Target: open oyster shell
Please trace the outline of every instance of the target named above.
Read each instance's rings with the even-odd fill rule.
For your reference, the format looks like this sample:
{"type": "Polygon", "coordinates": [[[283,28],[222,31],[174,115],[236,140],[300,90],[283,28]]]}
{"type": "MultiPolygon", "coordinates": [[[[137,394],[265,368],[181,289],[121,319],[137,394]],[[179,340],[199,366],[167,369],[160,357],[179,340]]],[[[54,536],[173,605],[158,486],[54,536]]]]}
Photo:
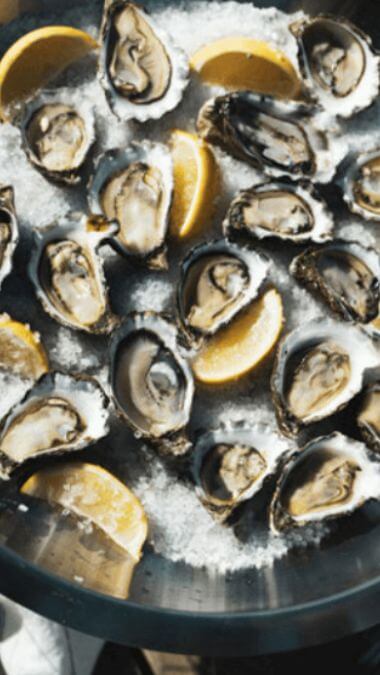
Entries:
{"type": "Polygon", "coordinates": [[[279,426],[286,435],[295,435],[302,427],[326,418],[344,408],[353,397],[361,391],[366,376],[369,371],[380,366],[380,351],[368,336],[358,327],[326,319],[318,319],[309,322],[287,334],[279,345],[271,380],[272,396],[279,426]]]}
{"type": "Polygon", "coordinates": [[[112,313],[109,303],[108,292],[102,262],[98,254],[98,248],[117,232],[117,224],[79,214],[69,214],[65,219],[48,227],[34,232],[34,245],[29,266],[29,274],[35,288],[36,293],[46,312],[53,318],[65,326],[91,333],[110,333],[117,324],[119,319],[112,313]]]}
{"type": "Polygon", "coordinates": [[[369,385],[365,390],[361,398],[360,405],[357,417],[357,423],[360,432],[363,438],[370,448],[376,452],[380,453],[380,382],[378,381],[369,385]]]}
{"type": "Polygon", "coordinates": [[[336,240],[320,248],[310,248],[295,258],[291,263],[290,270],[297,280],[321,294],[332,310],[347,320],[354,320],[364,324],[368,323],[377,317],[379,313],[380,293],[380,258],[378,252],[353,241],[336,240]]]}
{"type": "Polygon", "coordinates": [[[379,57],[374,51],[369,37],[347,20],[326,15],[320,15],[315,17],[303,19],[289,26],[298,41],[298,54],[300,69],[310,94],[331,114],[348,117],[369,106],[379,93],[380,80],[379,67],[379,57]]]}
{"type": "Polygon", "coordinates": [[[185,259],[182,265],[177,297],[179,314],[182,325],[190,335],[205,336],[214,334],[223,326],[229,323],[233,317],[251,302],[258,294],[268,274],[269,261],[260,254],[252,250],[222,240],[196,246],[185,259]]]}
{"type": "Polygon", "coordinates": [[[189,420],[193,401],[194,387],[191,369],[179,350],[177,332],[174,325],[162,317],[151,312],[133,314],[128,317],[117,332],[112,336],[110,355],[111,359],[111,385],[117,409],[121,416],[133,430],[136,436],[148,439],[166,455],[180,455],[186,452],[190,445],[185,432],[185,428],[189,420]]]}
{"type": "Polygon", "coordinates": [[[289,450],[289,442],[262,424],[249,425],[241,424],[226,424],[217,430],[206,433],[199,437],[192,455],[192,472],[197,494],[203,504],[216,520],[224,522],[239,504],[251,498],[261,490],[266,479],[276,472],[280,460],[289,450]]]}
{"type": "Polygon", "coordinates": [[[7,478],[12,470],[27,460],[39,456],[79,450],[84,448],[108,434],[109,401],[97,381],[90,377],[53,372],[43,375],[37,383],[28,391],[23,400],[10,411],[0,423],[0,471],[3,478],[7,478]]]}
{"type": "Polygon", "coordinates": [[[312,240],[319,243],[331,239],[334,226],[333,217],[326,204],[312,184],[305,182],[294,182],[289,179],[283,178],[281,180],[259,184],[238,193],[231,204],[223,225],[225,236],[231,238],[243,235],[260,239],[271,237],[301,243],[312,240]]]}
{"type": "Polygon", "coordinates": [[[95,172],[89,186],[88,199],[91,212],[102,215],[119,223],[119,231],[111,243],[123,254],[146,262],[151,268],[166,268],[166,241],[173,187],[173,169],[171,156],[167,148],[161,144],[145,141],[140,144],[133,143],[125,149],[110,150],[99,157],[96,163],[95,172]]]}
{"type": "Polygon", "coordinates": [[[188,61],[184,52],[173,44],[169,37],[151,18],[142,8],[133,3],[122,0],[106,0],[101,29],[101,49],[99,63],[99,76],[111,109],[121,120],[135,119],[141,122],[162,117],[167,112],[175,108],[181,100],[184,90],[188,83],[188,61]]]}
{"type": "Polygon", "coordinates": [[[380,221],[380,147],[373,150],[356,154],[351,154],[346,160],[345,174],[343,180],[343,197],[351,211],[361,216],[367,220],[380,221]]]}
{"type": "Polygon", "coordinates": [[[313,108],[304,104],[279,100],[269,96],[263,96],[247,91],[239,91],[220,96],[206,102],[200,111],[197,123],[198,132],[205,140],[220,147],[235,157],[264,172],[268,175],[277,177],[285,175],[295,178],[313,178],[323,183],[331,178],[335,170],[325,134],[317,129],[313,117],[313,108]]]}
{"type": "Polygon", "coordinates": [[[81,171],[88,157],[91,148],[95,140],[94,115],[88,106],[75,105],[45,93],[42,97],[35,99],[26,106],[25,113],[21,123],[21,130],[23,146],[30,162],[45,176],[52,181],[69,185],[77,184],[81,179],[81,171]]]}
{"type": "Polygon", "coordinates": [[[19,230],[14,201],[14,192],[12,186],[0,184],[0,289],[4,279],[12,272],[13,255],[19,239],[19,230]]]}
{"type": "Polygon", "coordinates": [[[270,523],[272,531],[279,533],[293,527],[298,527],[313,522],[334,518],[348,514],[363,505],[368,499],[380,497],[380,464],[370,459],[365,445],[337,432],[314,439],[301,450],[293,454],[286,462],[276,489],[270,509],[270,523]]]}

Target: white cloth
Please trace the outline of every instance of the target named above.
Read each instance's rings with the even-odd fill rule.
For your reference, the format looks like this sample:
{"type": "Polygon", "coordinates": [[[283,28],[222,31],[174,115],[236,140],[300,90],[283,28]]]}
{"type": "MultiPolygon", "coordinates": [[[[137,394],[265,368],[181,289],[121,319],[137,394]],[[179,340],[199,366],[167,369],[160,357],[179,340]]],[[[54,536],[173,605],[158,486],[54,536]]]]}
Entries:
{"type": "Polygon", "coordinates": [[[104,644],[103,640],[74,631],[42,617],[0,596],[0,612],[3,612],[2,629],[0,639],[0,661],[7,675],[91,675],[99,654],[104,644]]]}

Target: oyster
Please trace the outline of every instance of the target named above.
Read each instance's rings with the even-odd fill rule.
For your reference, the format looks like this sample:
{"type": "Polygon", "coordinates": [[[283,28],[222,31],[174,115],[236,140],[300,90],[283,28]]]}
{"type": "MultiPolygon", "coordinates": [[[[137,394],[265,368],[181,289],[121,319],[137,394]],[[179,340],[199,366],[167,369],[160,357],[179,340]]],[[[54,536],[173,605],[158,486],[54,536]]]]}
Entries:
{"type": "Polygon", "coordinates": [[[185,436],[184,430],[189,420],[192,404],[194,389],[192,374],[189,365],[179,352],[176,329],[172,324],[158,315],[149,312],[138,314],[133,314],[128,317],[118,332],[113,335],[111,347],[111,385],[116,405],[120,414],[134,430],[136,436],[147,438],[166,454],[181,455],[189,449],[189,443],[185,436]]]}
{"type": "Polygon", "coordinates": [[[291,29],[298,42],[298,53],[300,68],[310,94],[331,114],[347,117],[369,106],[379,93],[379,57],[374,52],[369,37],[348,21],[323,15],[305,19],[291,25],[291,29]]]}
{"type": "Polygon", "coordinates": [[[12,267],[13,255],[19,239],[19,231],[17,218],[15,210],[14,199],[14,192],[11,186],[0,184],[0,287],[5,278],[10,274],[12,267]]]}
{"type": "Polygon", "coordinates": [[[35,230],[35,242],[29,266],[29,273],[37,295],[47,313],[62,324],[72,328],[92,333],[110,333],[117,324],[119,320],[111,313],[102,263],[97,252],[99,247],[117,232],[117,223],[105,223],[104,219],[89,218],[78,214],[69,214],[65,219],[42,230],[35,230]]]}
{"type": "Polygon", "coordinates": [[[347,320],[353,320],[363,323],[367,323],[378,317],[380,298],[380,261],[379,254],[373,249],[365,247],[354,241],[337,240],[320,248],[311,248],[302,253],[293,260],[289,271],[300,281],[320,293],[324,299],[335,312],[347,320]]]}
{"type": "Polygon", "coordinates": [[[27,393],[23,400],[10,411],[0,423],[0,469],[4,478],[17,466],[31,458],[52,453],[59,453],[83,449],[108,433],[109,402],[98,382],[94,378],[54,372],[43,375],[37,383],[27,393]]]}
{"type": "Polygon", "coordinates": [[[161,30],[144,10],[133,3],[122,0],[106,0],[101,29],[101,51],[99,63],[99,75],[111,109],[121,119],[135,119],[141,122],[160,117],[177,106],[183,96],[183,92],[188,83],[188,61],[184,52],[173,44],[170,38],[161,30]]]}
{"type": "Polygon", "coordinates": [[[357,422],[361,435],[368,445],[376,452],[380,452],[380,382],[374,382],[365,390],[361,399],[360,406],[357,418],[357,422]]]}
{"type": "Polygon", "coordinates": [[[183,264],[178,290],[178,308],[181,321],[185,329],[194,335],[212,335],[220,328],[230,322],[233,317],[257,296],[268,274],[269,262],[257,252],[221,240],[199,245],[194,248],[186,258],[183,264]]]}
{"type": "Polygon", "coordinates": [[[89,187],[88,199],[90,210],[96,214],[103,214],[109,219],[116,220],[121,228],[113,241],[116,248],[125,255],[146,261],[151,268],[166,268],[166,240],[173,187],[173,170],[170,152],[161,144],[154,144],[147,141],[140,144],[134,143],[122,150],[111,150],[99,157],[93,178],[89,187]]]}
{"type": "Polygon", "coordinates": [[[316,129],[312,116],[313,109],[303,104],[280,100],[246,91],[239,91],[214,98],[204,104],[199,114],[197,124],[200,135],[209,142],[219,146],[237,158],[272,176],[288,175],[297,178],[314,178],[324,183],[331,178],[334,171],[331,155],[327,152],[328,146],[326,136],[316,129]]]}
{"type": "Polygon", "coordinates": [[[272,531],[279,533],[293,527],[298,527],[314,521],[319,521],[348,514],[358,508],[370,498],[380,498],[380,464],[370,460],[365,445],[354,440],[336,431],[330,435],[314,439],[301,450],[293,454],[286,462],[271,504],[270,513],[270,523],[272,531]]]}
{"type": "Polygon", "coordinates": [[[380,147],[371,151],[349,156],[346,161],[345,173],[343,181],[343,196],[351,211],[358,214],[368,220],[380,221],[380,147]]]}
{"type": "Polygon", "coordinates": [[[271,383],[273,400],[280,428],[286,434],[296,434],[302,427],[326,418],[342,409],[362,388],[365,377],[369,371],[380,365],[380,353],[370,338],[358,327],[324,319],[318,319],[309,322],[290,332],[281,342],[277,352],[271,383]]]}
{"type": "Polygon", "coordinates": [[[192,472],[196,487],[197,494],[207,510],[219,521],[224,522],[240,503],[249,499],[261,489],[265,480],[276,471],[279,461],[289,449],[289,443],[265,426],[257,424],[249,427],[244,424],[226,425],[215,431],[211,431],[201,436],[195,446],[192,458],[192,472]]]}
{"type": "Polygon", "coordinates": [[[232,202],[223,225],[225,236],[230,237],[244,235],[261,239],[269,237],[275,237],[284,240],[290,240],[296,243],[310,240],[318,242],[322,242],[331,239],[334,224],[333,217],[324,201],[312,185],[305,182],[294,182],[284,178],[278,181],[261,183],[239,193],[232,202]]]}
{"type": "Polygon", "coordinates": [[[40,98],[27,106],[26,113],[21,125],[23,144],[27,155],[32,164],[49,179],[56,182],[71,185],[77,183],[81,180],[81,171],[95,140],[94,121],[93,115],[89,109],[81,109],[60,101],[45,94],[44,99],[40,98]]]}

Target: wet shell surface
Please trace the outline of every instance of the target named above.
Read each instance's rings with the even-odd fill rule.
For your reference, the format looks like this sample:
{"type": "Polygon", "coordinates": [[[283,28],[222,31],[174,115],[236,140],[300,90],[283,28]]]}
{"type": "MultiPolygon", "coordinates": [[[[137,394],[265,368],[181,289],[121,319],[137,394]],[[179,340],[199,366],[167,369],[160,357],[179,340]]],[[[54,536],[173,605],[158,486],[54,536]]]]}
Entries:
{"type": "Polygon", "coordinates": [[[178,306],[181,323],[187,332],[196,336],[205,336],[214,334],[223,326],[227,325],[233,317],[257,297],[268,275],[269,261],[262,255],[252,250],[222,240],[196,246],[183,262],[178,289],[178,306]]]}
{"type": "Polygon", "coordinates": [[[118,412],[134,431],[137,437],[143,437],[151,441],[165,454],[180,455],[187,451],[190,445],[184,432],[191,413],[194,390],[193,378],[189,365],[179,351],[177,330],[174,325],[159,315],[149,312],[130,315],[112,337],[111,348],[111,385],[118,412]]]}
{"type": "Polygon", "coordinates": [[[94,175],[90,183],[88,194],[89,207],[92,213],[104,215],[111,220],[116,220],[119,224],[119,232],[112,242],[120,253],[146,262],[151,268],[166,268],[166,241],[173,188],[173,169],[171,156],[167,148],[161,144],[145,141],[140,144],[133,143],[125,149],[109,150],[97,159],[94,175]]]}
{"type": "Polygon", "coordinates": [[[357,423],[360,432],[363,438],[370,448],[376,452],[380,453],[380,382],[378,381],[369,385],[363,393],[360,404],[359,411],[357,417],[357,423]]]}
{"type": "Polygon", "coordinates": [[[42,230],[35,230],[34,237],[35,241],[29,266],[29,275],[34,285],[36,294],[48,314],[63,325],[90,333],[110,333],[119,322],[110,309],[107,287],[102,264],[97,252],[99,247],[117,232],[118,227],[116,223],[105,223],[104,219],[89,218],[80,214],[69,214],[65,219],[42,230]]]}
{"type": "Polygon", "coordinates": [[[322,182],[329,180],[335,171],[325,134],[317,129],[313,117],[313,108],[304,104],[280,100],[267,96],[263,96],[247,91],[239,91],[214,98],[205,103],[199,114],[197,124],[198,131],[205,140],[220,147],[232,155],[271,176],[279,177],[286,175],[295,178],[314,178],[322,182]]]}
{"type": "Polygon", "coordinates": [[[277,471],[279,462],[289,450],[289,442],[264,425],[258,424],[247,426],[243,423],[231,425],[226,425],[214,431],[208,432],[199,437],[192,454],[192,473],[199,499],[216,520],[224,522],[242,502],[251,498],[261,490],[266,479],[277,471]]]}
{"type": "Polygon", "coordinates": [[[311,241],[319,243],[331,239],[334,226],[334,219],[326,204],[312,184],[304,182],[295,182],[284,178],[277,181],[263,183],[238,193],[230,205],[223,227],[225,236],[232,238],[244,235],[259,239],[271,237],[296,243],[311,241]]]}
{"type": "Polygon", "coordinates": [[[367,220],[380,221],[380,148],[376,148],[368,152],[353,154],[346,159],[345,174],[343,180],[343,193],[344,199],[352,212],[361,216],[367,220]]]}
{"type": "Polygon", "coordinates": [[[187,57],[181,49],[174,45],[171,39],[152,19],[141,7],[124,0],[106,0],[101,29],[101,49],[99,61],[99,76],[109,104],[114,113],[122,120],[135,119],[142,123],[150,119],[158,119],[177,106],[188,83],[189,71],[187,57]]]}
{"type": "Polygon", "coordinates": [[[5,278],[9,275],[12,270],[14,252],[19,239],[19,229],[17,217],[15,209],[14,198],[14,192],[12,187],[8,185],[4,185],[0,184],[0,288],[5,278]]]}
{"type": "Polygon", "coordinates": [[[31,163],[47,178],[54,182],[72,185],[80,182],[82,170],[95,139],[94,117],[92,111],[87,107],[74,106],[52,95],[45,95],[33,101],[28,104],[21,125],[22,140],[25,151],[31,163]]]}
{"type": "Polygon", "coordinates": [[[380,497],[380,464],[370,459],[365,445],[337,432],[330,435],[314,439],[301,450],[296,452],[285,464],[271,505],[270,514],[271,529],[277,534],[293,527],[299,527],[311,522],[324,520],[346,515],[363,505],[368,499],[380,497]]]}
{"type": "Polygon", "coordinates": [[[83,449],[104,436],[108,433],[109,402],[98,382],[90,377],[53,372],[42,376],[38,382],[27,393],[24,399],[9,412],[0,424],[0,468],[3,478],[7,477],[13,469],[27,460],[42,455],[55,454],[83,449]]]}
{"type": "Polygon", "coordinates": [[[380,352],[370,338],[358,327],[326,319],[318,319],[306,323],[285,336],[278,349],[271,381],[272,395],[280,428],[287,435],[297,434],[302,427],[323,420],[344,408],[353,397],[361,391],[368,372],[380,366],[380,352]]]}
{"type": "Polygon", "coordinates": [[[348,117],[369,106],[378,95],[380,83],[379,67],[380,63],[379,57],[374,51],[369,37],[345,19],[321,15],[316,17],[304,19],[291,25],[291,29],[298,42],[298,54],[300,69],[311,97],[315,98],[329,114],[348,117]]]}
{"type": "Polygon", "coordinates": [[[290,270],[297,280],[319,293],[331,308],[335,312],[345,319],[357,321],[365,324],[376,318],[379,314],[380,292],[380,258],[378,252],[353,241],[336,240],[322,247],[308,249],[293,260],[290,270]]]}

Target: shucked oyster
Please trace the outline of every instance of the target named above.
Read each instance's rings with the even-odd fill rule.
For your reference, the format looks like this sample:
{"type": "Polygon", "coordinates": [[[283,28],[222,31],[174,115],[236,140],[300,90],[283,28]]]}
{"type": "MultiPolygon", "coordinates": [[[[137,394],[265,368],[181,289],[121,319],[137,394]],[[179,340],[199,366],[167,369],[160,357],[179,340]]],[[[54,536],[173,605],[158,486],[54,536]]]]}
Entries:
{"type": "Polygon", "coordinates": [[[190,333],[201,335],[212,335],[220,328],[230,322],[233,317],[256,297],[268,273],[269,263],[263,256],[251,250],[221,240],[206,244],[202,244],[193,249],[184,261],[178,289],[178,305],[180,318],[183,325],[190,333]]]}
{"type": "Polygon", "coordinates": [[[173,173],[171,155],[164,145],[145,142],[140,144],[134,143],[122,150],[111,150],[99,157],[93,178],[89,187],[88,197],[90,210],[96,214],[104,214],[109,220],[116,220],[119,224],[119,232],[113,242],[118,250],[123,254],[147,261],[150,267],[161,268],[166,266],[166,241],[173,186],[173,173]]]}
{"type": "Polygon", "coordinates": [[[79,214],[70,214],[65,219],[43,230],[35,230],[35,242],[29,266],[29,273],[37,295],[46,311],[57,321],[72,328],[92,333],[109,333],[119,321],[112,313],[109,304],[108,295],[102,263],[97,252],[99,247],[118,231],[116,223],[105,223],[104,219],[88,218],[79,214]]]}
{"type": "Polygon", "coordinates": [[[284,240],[290,240],[296,243],[311,240],[318,242],[322,242],[331,238],[334,225],[333,217],[322,198],[311,184],[304,182],[295,183],[284,178],[278,181],[262,183],[239,193],[232,202],[223,225],[225,236],[230,237],[245,235],[262,239],[269,237],[274,237],[284,240]]]}
{"type": "Polygon", "coordinates": [[[308,523],[345,515],[360,507],[367,500],[380,497],[380,464],[370,460],[365,445],[336,432],[331,435],[315,439],[288,459],[284,468],[272,501],[270,521],[272,530],[277,533],[293,527],[303,526],[308,523]]]}
{"type": "Polygon", "coordinates": [[[108,433],[108,401],[98,382],[90,377],[72,375],[56,372],[43,375],[20,403],[12,409],[0,424],[0,469],[3,477],[7,477],[13,468],[31,458],[47,454],[78,450],[88,446],[108,433]]]}
{"type": "Polygon", "coordinates": [[[291,25],[291,29],[298,41],[300,68],[311,95],[331,114],[348,117],[354,113],[369,106],[378,94],[380,81],[379,74],[379,57],[374,53],[369,37],[352,24],[346,20],[321,15],[316,17],[304,19],[291,25]]]}
{"type": "Polygon", "coordinates": [[[135,119],[141,122],[151,119],[156,119],[177,106],[188,83],[188,64],[186,55],[172,43],[171,39],[159,28],[144,10],[133,3],[122,0],[106,0],[101,29],[101,51],[99,63],[99,73],[110,107],[120,119],[135,119]]]}
{"type": "Polygon", "coordinates": [[[300,428],[328,417],[342,409],[362,388],[366,373],[380,365],[380,353],[372,341],[359,328],[324,319],[317,319],[304,324],[287,335],[279,345],[271,382],[273,399],[280,428],[287,434],[296,434],[300,428]]]}
{"type": "Polygon", "coordinates": [[[380,221],[380,147],[369,152],[360,153],[356,155],[351,155],[346,161],[346,168],[343,183],[343,196],[351,211],[358,214],[368,220],[380,221]]]}
{"type": "Polygon", "coordinates": [[[19,231],[17,218],[15,210],[14,199],[14,192],[12,186],[0,185],[0,287],[5,278],[9,275],[12,269],[12,263],[14,252],[18,242],[19,236],[19,231]]]}
{"type": "Polygon", "coordinates": [[[380,291],[380,261],[379,254],[373,249],[367,248],[356,242],[340,240],[336,240],[323,247],[308,249],[293,260],[290,271],[297,279],[319,292],[333,310],[347,320],[353,320],[363,323],[368,323],[379,315],[380,291]]]}
{"type": "Polygon", "coordinates": [[[209,142],[219,146],[237,158],[270,175],[277,176],[289,175],[294,178],[315,178],[321,182],[325,182],[331,178],[333,171],[331,155],[327,152],[327,141],[325,135],[316,129],[311,122],[312,109],[304,104],[278,100],[268,96],[263,96],[247,91],[239,91],[214,98],[204,104],[199,114],[197,125],[200,135],[209,142]]]}
{"type": "Polygon", "coordinates": [[[262,425],[247,426],[242,424],[224,426],[215,431],[211,431],[201,436],[195,446],[193,453],[192,473],[196,486],[197,494],[207,510],[219,521],[224,521],[240,503],[249,499],[261,489],[266,478],[276,472],[279,461],[289,449],[289,443],[266,427],[262,425]]]}
{"type": "Polygon", "coordinates": [[[89,109],[80,109],[51,97],[45,95],[43,99],[39,98],[27,107],[27,111],[21,126],[24,148],[31,163],[48,178],[54,181],[71,185],[81,181],[80,172],[87,158],[95,139],[94,124],[93,116],[89,109]]]}
{"type": "Polygon", "coordinates": [[[374,382],[366,388],[361,399],[360,406],[357,418],[357,422],[361,435],[369,446],[376,452],[380,452],[380,382],[374,382]]]}
{"type": "Polygon", "coordinates": [[[117,407],[121,415],[132,428],[137,436],[142,436],[150,440],[160,448],[165,454],[181,455],[190,447],[183,431],[189,420],[193,399],[194,387],[191,369],[178,350],[177,335],[174,326],[154,313],[131,314],[112,339],[111,352],[111,385],[117,407]]]}

